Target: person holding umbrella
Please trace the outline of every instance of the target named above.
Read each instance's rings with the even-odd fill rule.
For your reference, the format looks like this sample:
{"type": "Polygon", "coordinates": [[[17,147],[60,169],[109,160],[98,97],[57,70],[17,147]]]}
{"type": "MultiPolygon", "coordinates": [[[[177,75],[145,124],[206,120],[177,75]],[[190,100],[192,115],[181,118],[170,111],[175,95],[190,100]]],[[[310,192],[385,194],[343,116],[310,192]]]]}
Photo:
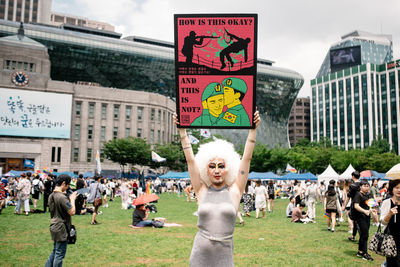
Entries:
{"type": "Polygon", "coordinates": [[[149,206],[148,208],[147,203],[158,200],[159,198],[157,195],[153,194],[144,194],[134,200],[132,204],[136,206],[136,208],[133,214],[132,226],[139,227],[153,226],[153,222],[152,220],[148,220],[148,218],[150,211],[149,206]]]}
{"type": "MultiPolygon", "coordinates": [[[[254,129],[250,129],[245,146],[242,158],[242,160],[232,144],[224,140],[218,140],[201,145],[195,157],[185,128],[178,128],[182,146],[187,163],[192,185],[198,199],[198,226],[199,230],[195,237],[190,258],[190,266],[194,267],[213,266],[234,266],[233,255],[233,233],[236,221],[236,215],[238,211],[241,197],[245,189],[247,182],[251,160],[256,140],[256,130],[260,122],[260,117],[257,110],[254,115],[254,129]]],[[[176,113],[174,116],[174,121],[177,126],[179,123],[176,113]]]]}

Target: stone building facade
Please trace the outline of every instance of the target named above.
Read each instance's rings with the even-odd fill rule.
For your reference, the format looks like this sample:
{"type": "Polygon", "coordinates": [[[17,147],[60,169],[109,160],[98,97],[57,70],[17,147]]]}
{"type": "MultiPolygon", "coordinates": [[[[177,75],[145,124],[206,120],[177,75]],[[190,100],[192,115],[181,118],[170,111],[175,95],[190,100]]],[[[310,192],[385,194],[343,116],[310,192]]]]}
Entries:
{"type": "MultiPolygon", "coordinates": [[[[13,89],[70,95],[72,96],[72,103],[64,103],[72,106],[70,132],[70,138],[48,138],[32,137],[0,136],[0,165],[4,172],[14,169],[19,170],[24,170],[23,159],[34,160],[36,169],[49,168],[59,172],[66,171],[78,172],[93,171],[96,165],[95,160],[96,152],[101,151],[103,143],[114,138],[121,138],[131,136],[143,138],[150,144],[170,142],[176,132],[173,122],[172,115],[175,109],[175,102],[168,97],[158,94],[147,92],[102,87],[97,84],[83,82],[73,83],[51,80],[49,55],[45,46],[25,36],[13,36],[0,38],[0,89],[13,89]],[[27,80],[26,84],[20,85],[12,78],[14,74],[22,72],[27,80]]],[[[102,169],[119,169],[119,165],[106,160],[102,164],[102,169]]]]}

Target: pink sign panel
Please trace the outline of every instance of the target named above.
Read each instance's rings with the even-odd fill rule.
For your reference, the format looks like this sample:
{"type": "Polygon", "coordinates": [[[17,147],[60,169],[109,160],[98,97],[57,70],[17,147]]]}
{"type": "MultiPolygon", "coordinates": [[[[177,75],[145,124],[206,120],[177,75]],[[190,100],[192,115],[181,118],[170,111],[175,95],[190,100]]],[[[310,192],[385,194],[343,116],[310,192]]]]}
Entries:
{"type": "Polygon", "coordinates": [[[174,19],[175,25],[175,66],[177,97],[177,112],[181,127],[188,128],[253,128],[253,116],[255,109],[255,96],[257,65],[257,14],[217,14],[203,15],[175,15],[174,19]]]}

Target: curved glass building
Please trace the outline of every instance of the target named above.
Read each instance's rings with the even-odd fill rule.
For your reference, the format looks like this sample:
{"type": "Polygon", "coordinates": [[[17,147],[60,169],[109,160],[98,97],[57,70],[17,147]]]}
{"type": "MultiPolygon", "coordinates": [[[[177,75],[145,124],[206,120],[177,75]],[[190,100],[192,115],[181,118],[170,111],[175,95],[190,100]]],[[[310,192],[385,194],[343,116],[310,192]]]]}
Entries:
{"type": "MultiPolygon", "coordinates": [[[[134,37],[120,39],[120,35],[107,32],[106,36],[99,31],[82,30],[64,27],[54,27],[46,25],[32,24],[26,24],[24,27],[26,36],[46,46],[51,64],[50,76],[52,80],[72,82],[73,83],[84,82],[96,83],[103,87],[107,87],[156,93],[168,96],[175,100],[174,53],[173,44],[157,40],[134,37]]],[[[257,78],[257,105],[264,121],[260,127],[258,140],[266,144],[288,146],[287,123],[291,107],[304,81],[303,77],[295,71],[274,67],[271,61],[259,60],[257,78]]],[[[234,143],[242,143],[247,135],[247,131],[233,130],[214,130],[218,133],[225,135],[234,143]]],[[[19,23],[8,21],[0,20],[0,37],[17,34],[19,23]]]]}

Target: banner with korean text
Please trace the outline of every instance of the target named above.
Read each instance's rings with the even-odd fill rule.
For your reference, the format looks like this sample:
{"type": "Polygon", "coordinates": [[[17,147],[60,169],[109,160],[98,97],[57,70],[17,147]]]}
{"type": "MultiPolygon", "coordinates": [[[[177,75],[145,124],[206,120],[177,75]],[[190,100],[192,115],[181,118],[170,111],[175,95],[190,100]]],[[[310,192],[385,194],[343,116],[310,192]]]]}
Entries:
{"type": "Polygon", "coordinates": [[[70,139],[70,134],[72,99],[72,95],[68,94],[63,94],[13,89],[0,88],[0,135],[12,136],[31,137],[60,138],[70,139]]]}

